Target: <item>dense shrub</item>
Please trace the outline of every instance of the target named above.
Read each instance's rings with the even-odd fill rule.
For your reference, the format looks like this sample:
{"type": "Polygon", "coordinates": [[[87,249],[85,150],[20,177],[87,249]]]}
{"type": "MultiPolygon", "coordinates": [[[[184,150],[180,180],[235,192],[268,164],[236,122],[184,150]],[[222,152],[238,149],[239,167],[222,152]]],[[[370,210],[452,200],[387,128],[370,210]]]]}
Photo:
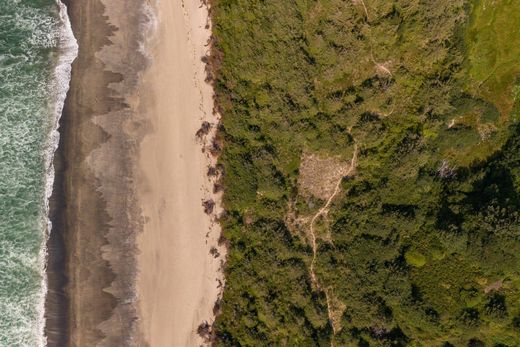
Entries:
{"type": "Polygon", "coordinates": [[[520,25],[520,11],[520,3],[452,0],[394,0],[390,1],[360,0],[213,0],[214,48],[212,57],[218,106],[223,117],[219,135],[223,142],[222,156],[225,215],[221,221],[230,247],[226,270],[226,288],[215,327],[220,344],[247,346],[273,345],[400,346],[442,346],[519,345],[520,270],[520,128],[517,123],[520,89],[517,84],[520,36],[509,29],[520,25]],[[313,285],[309,271],[313,256],[312,245],[287,223],[289,212],[309,216],[323,206],[323,200],[304,198],[298,184],[300,161],[303,151],[350,161],[356,143],[359,149],[355,176],[342,180],[340,193],[333,201],[326,221],[319,225],[331,239],[319,238],[316,253],[316,273],[320,289],[313,285]],[[330,299],[338,316],[333,326],[330,299]]]}

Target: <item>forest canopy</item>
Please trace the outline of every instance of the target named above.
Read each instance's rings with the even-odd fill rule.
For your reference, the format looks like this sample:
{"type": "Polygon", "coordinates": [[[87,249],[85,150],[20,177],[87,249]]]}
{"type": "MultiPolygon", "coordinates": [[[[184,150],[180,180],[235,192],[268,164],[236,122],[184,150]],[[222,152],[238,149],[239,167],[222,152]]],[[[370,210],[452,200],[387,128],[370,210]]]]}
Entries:
{"type": "Polygon", "coordinates": [[[229,346],[283,345],[288,346],[520,346],[520,124],[520,1],[410,0],[213,0],[211,6],[214,29],[214,44],[211,61],[219,111],[222,115],[220,131],[225,213],[220,219],[229,248],[226,269],[226,285],[215,327],[218,344],[229,346]]]}

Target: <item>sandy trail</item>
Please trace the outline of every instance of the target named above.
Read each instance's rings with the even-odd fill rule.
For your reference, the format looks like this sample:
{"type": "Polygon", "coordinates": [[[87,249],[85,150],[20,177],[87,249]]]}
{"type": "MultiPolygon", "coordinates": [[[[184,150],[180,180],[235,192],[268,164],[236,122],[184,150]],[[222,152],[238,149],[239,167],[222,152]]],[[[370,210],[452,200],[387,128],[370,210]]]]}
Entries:
{"type": "Polygon", "coordinates": [[[317,239],[316,234],[314,229],[314,225],[317,219],[321,216],[326,216],[329,210],[330,205],[340,190],[341,183],[345,177],[352,175],[355,171],[357,162],[357,154],[358,148],[356,143],[354,148],[354,152],[348,169],[338,180],[336,184],[335,188],[333,192],[326,202],[324,206],[321,207],[311,220],[309,229],[310,231],[313,254],[310,269],[310,273],[312,282],[319,290],[320,286],[315,273],[315,266],[317,254],[317,239]]]}
{"type": "Polygon", "coordinates": [[[200,323],[213,321],[213,308],[220,291],[218,280],[223,280],[219,270],[224,251],[216,245],[220,232],[218,225],[212,222],[213,217],[205,214],[201,202],[207,198],[219,199],[211,194],[212,185],[206,175],[208,167],[213,159],[203,152],[201,144],[197,142],[195,134],[204,120],[214,124],[218,121],[213,112],[213,91],[211,86],[204,82],[205,74],[201,57],[207,53],[210,31],[207,25],[207,8],[196,1],[160,0],[156,6],[158,24],[155,39],[151,44],[152,64],[143,77],[140,95],[141,103],[140,107],[150,120],[151,132],[141,143],[139,165],[141,172],[138,180],[140,201],[144,219],[144,230],[137,240],[140,253],[138,260],[139,274],[137,292],[140,305],[140,319],[145,341],[152,347],[199,346],[204,342],[196,331],[200,323]],[[217,247],[221,256],[217,258],[210,254],[211,247],[217,247]]]}
{"type": "MultiPolygon", "coordinates": [[[[314,226],[317,219],[321,216],[326,216],[328,213],[332,202],[341,189],[341,183],[345,177],[349,177],[355,173],[357,162],[358,145],[355,143],[354,150],[349,167],[341,176],[336,183],[334,190],[325,203],[311,219],[309,230],[311,237],[311,243],[313,255],[309,271],[312,283],[316,289],[324,292],[326,297],[328,316],[333,328],[333,333],[337,334],[337,319],[333,313],[331,295],[332,287],[324,288],[323,289],[317,277],[315,269],[317,257],[317,238],[314,226]]],[[[331,346],[334,347],[334,342],[332,339],[331,346]]],[[[340,310],[344,311],[344,307],[340,310]]]]}

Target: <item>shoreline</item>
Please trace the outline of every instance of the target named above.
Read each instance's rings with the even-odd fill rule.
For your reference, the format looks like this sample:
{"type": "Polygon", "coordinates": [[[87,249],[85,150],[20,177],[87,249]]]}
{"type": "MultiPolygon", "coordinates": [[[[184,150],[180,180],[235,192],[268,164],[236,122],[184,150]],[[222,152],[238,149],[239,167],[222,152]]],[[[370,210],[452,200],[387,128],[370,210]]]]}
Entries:
{"type": "MultiPolygon", "coordinates": [[[[65,290],[67,283],[67,260],[64,229],[65,218],[59,212],[65,210],[65,203],[63,185],[58,183],[64,179],[65,163],[64,154],[62,150],[57,150],[54,156],[53,163],[55,172],[52,195],[49,200],[49,214],[48,218],[52,221],[52,229],[46,242],[47,254],[46,272],[47,280],[47,292],[45,298],[45,310],[44,308],[45,329],[44,334],[47,341],[47,346],[65,346],[67,341],[68,335],[67,323],[68,319],[68,297],[65,290]]],[[[67,127],[67,123],[63,118],[60,122],[60,132],[67,127]]],[[[64,136],[60,136],[58,148],[63,148],[63,142],[64,136]]]]}
{"type": "MultiPolygon", "coordinates": [[[[53,128],[49,136],[49,143],[45,158],[46,164],[46,184],[45,201],[47,224],[46,236],[43,249],[44,257],[43,266],[43,286],[44,294],[41,306],[41,346],[45,346],[48,339],[51,344],[60,345],[65,344],[65,334],[60,334],[60,327],[65,325],[66,319],[65,305],[59,304],[66,301],[64,287],[66,283],[64,261],[64,244],[59,225],[61,221],[57,215],[58,207],[63,201],[58,198],[62,196],[62,191],[55,192],[56,173],[56,169],[62,172],[63,159],[61,153],[56,153],[61,141],[59,130],[60,121],[71,78],[72,64],[78,54],[78,45],[73,33],[65,4],[59,0],[56,0],[59,11],[59,16],[62,23],[58,49],[59,55],[54,68],[54,80],[52,89],[54,93],[54,116],[53,128]],[[58,233],[53,233],[51,220],[56,220],[58,224],[58,233]]],[[[61,190],[59,185],[56,189],[61,190]]]]}
{"type": "Polygon", "coordinates": [[[47,246],[49,251],[47,271],[50,287],[45,305],[46,335],[49,346],[105,346],[139,344],[138,339],[134,285],[135,279],[135,238],[141,227],[140,217],[135,202],[132,159],[141,133],[129,134],[122,130],[122,124],[133,121],[137,126],[140,120],[128,101],[135,92],[139,74],[146,66],[146,59],[139,52],[141,21],[147,17],[141,14],[141,3],[128,5],[123,1],[111,1],[108,7],[100,0],[65,0],[74,34],[79,44],[79,54],[72,67],[72,76],[60,124],[60,143],[54,158],[55,178],[49,213],[53,227],[47,246]]]}

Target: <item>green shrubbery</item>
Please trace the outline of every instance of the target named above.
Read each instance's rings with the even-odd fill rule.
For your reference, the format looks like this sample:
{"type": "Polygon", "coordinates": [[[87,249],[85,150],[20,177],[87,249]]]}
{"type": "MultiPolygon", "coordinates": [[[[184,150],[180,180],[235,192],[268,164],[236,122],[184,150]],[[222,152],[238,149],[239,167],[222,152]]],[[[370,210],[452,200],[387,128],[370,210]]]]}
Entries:
{"type": "MultiPolygon", "coordinates": [[[[516,123],[520,102],[516,99],[517,45],[520,34],[508,29],[519,26],[517,18],[506,13],[520,13],[520,5],[515,2],[395,0],[391,1],[297,0],[213,0],[215,47],[222,56],[215,81],[218,102],[223,116],[220,134],[224,144],[220,162],[225,166],[223,231],[230,244],[222,309],[215,325],[221,345],[276,345],[299,346],[313,345],[360,346],[439,346],[496,345],[515,346],[520,344],[520,195],[520,128],[516,123]],[[359,148],[356,176],[342,181],[342,193],[332,202],[328,225],[333,242],[318,241],[316,271],[321,288],[329,288],[346,307],[341,316],[341,330],[334,332],[329,318],[325,292],[312,286],[308,271],[313,253],[310,245],[290,232],[286,222],[288,207],[299,195],[297,180],[302,150],[350,160],[356,142],[359,148]],[[489,78],[484,71],[496,71],[489,78]]],[[[299,213],[313,213],[322,206],[318,203],[299,207],[299,213]]]]}

